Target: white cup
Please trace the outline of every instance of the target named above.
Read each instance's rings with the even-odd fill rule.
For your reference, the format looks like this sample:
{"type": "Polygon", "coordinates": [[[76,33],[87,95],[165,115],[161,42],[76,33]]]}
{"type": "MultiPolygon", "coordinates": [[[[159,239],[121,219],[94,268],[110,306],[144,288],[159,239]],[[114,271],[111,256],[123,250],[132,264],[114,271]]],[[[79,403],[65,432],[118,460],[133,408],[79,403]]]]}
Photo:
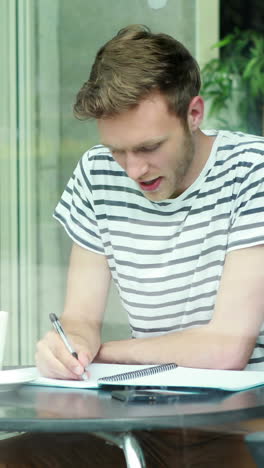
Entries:
{"type": "Polygon", "coordinates": [[[8,314],[8,312],[4,311],[0,311],[0,370],[2,367],[4,355],[5,342],[7,330],[8,314]]]}

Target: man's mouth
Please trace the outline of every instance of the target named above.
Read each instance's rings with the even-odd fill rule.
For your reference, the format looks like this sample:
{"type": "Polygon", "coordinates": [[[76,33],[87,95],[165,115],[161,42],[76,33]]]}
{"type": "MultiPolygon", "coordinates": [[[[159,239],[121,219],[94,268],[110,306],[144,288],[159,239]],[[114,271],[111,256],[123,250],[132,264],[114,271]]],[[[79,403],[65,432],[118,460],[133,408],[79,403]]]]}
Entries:
{"type": "Polygon", "coordinates": [[[158,189],[161,183],[162,179],[162,177],[157,177],[159,178],[153,179],[148,181],[140,182],[139,183],[140,186],[143,191],[154,191],[158,189]]]}

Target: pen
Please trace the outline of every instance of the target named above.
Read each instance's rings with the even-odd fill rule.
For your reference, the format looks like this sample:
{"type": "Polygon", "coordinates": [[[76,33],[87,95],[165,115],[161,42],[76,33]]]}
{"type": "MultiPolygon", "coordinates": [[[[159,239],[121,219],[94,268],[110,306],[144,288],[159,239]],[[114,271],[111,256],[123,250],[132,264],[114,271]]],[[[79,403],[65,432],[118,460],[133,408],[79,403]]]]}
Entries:
{"type": "MultiPolygon", "coordinates": [[[[70,352],[72,356],[78,360],[78,355],[77,353],[72,347],[61,324],[58,318],[55,313],[50,313],[49,316],[50,319],[54,328],[56,331],[60,336],[69,352],[70,352]]],[[[87,380],[87,377],[84,372],[82,375],[83,380],[87,380]]]]}

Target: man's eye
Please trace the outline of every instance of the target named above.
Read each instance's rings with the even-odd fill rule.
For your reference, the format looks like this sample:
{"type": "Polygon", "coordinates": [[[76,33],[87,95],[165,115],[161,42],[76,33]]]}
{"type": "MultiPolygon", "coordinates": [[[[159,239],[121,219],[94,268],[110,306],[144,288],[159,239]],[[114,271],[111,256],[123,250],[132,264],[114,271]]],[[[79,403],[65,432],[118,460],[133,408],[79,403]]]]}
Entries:
{"type": "Polygon", "coordinates": [[[152,152],[159,148],[160,144],[156,144],[148,147],[144,147],[140,150],[143,152],[152,152]]]}
{"type": "Polygon", "coordinates": [[[111,150],[112,155],[118,157],[116,156],[121,156],[125,153],[123,151],[115,150],[111,150]]]}

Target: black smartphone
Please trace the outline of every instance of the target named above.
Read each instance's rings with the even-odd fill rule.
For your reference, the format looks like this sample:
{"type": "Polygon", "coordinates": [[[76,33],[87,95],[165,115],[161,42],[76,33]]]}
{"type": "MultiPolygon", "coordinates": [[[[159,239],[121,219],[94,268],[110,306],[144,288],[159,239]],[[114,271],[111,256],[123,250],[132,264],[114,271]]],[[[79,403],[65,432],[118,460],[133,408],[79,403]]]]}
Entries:
{"type": "Polygon", "coordinates": [[[176,391],[153,389],[135,389],[131,390],[122,390],[112,391],[111,394],[112,398],[114,398],[124,402],[143,402],[154,403],[179,401],[179,400],[182,395],[189,396],[191,399],[197,393],[191,392],[176,391]]]}

